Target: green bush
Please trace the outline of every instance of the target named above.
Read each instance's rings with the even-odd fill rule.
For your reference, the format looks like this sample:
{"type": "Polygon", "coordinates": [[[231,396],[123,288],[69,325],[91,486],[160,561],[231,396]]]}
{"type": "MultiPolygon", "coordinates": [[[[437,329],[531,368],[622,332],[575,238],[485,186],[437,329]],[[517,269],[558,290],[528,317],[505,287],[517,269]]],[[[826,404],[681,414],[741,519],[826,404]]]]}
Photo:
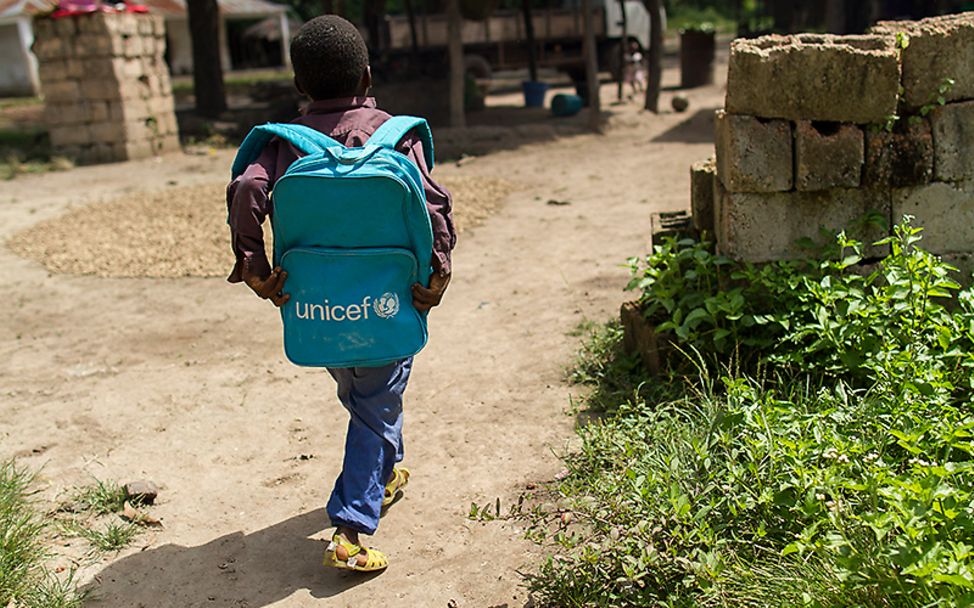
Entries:
{"type": "MultiPolygon", "coordinates": [[[[644,381],[671,387],[672,399],[654,403],[637,394],[618,404],[612,415],[580,428],[581,449],[566,458],[569,474],[556,486],[571,517],[534,510],[530,535],[552,543],[553,552],[527,584],[545,606],[862,606],[969,606],[974,604],[974,416],[971,411],[974,297],[948,277],[953,269],[918,247],[920,231],[904,221],[888,241],[890,255],[870,271],[859,267],[862,246],[839,235],[836,248],[820,259],[755,266],[732,263],[689,241],[669,241],[645,260],[633,261],[633,289],[640,289],[646,313],[695,359],[675,377],[644,381]]],[[[589,348],[583,381],[617,383],[620,376],[611,357],[618,354],[618,332],[601,332],[597,349],[589,348]],[[589,360],[595,351],[610,357],[599,366],[589,360]]]]}
{"type": "Polygon", "coordinates": [[[971,388],[971,368],[974,355],[974,296],[949,276],[956,270],[918,246],[922,229],[912,226],[908,217],[880,244],[889,248],[891,253],[872,269],[861,266],[863,244],[839,234],[834,246],[823,250],[820,258],[759,265],[737,263],[709,252],[707,243],[670,239],[644,259],[630,259],[633,277],[627,288],[639,290],[646,317],[685,348],[697,351],[712,361],[735,353],[746,371],[762,363],[804,372],[819,372],[861,388],[882,380],[897,384],[896,389],[926,398],[938,393],[942,398],[961,397],[971,388]],[[947,307],[956,298],[955,310],[947,307]]]}

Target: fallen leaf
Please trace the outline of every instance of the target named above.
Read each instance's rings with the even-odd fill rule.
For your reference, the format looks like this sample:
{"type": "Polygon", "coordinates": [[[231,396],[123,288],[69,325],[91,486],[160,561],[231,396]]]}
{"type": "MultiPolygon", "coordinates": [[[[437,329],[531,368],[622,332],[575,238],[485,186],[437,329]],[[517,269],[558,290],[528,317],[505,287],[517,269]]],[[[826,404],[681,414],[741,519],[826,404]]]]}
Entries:
{"type": "Polygon", "coordinates": [[[161,526],[161,520],[147,513],[140,511],[131,505],[129,501],[125,501],[121,515],[122,518],[137,524],[145,526],[161,526]]]}

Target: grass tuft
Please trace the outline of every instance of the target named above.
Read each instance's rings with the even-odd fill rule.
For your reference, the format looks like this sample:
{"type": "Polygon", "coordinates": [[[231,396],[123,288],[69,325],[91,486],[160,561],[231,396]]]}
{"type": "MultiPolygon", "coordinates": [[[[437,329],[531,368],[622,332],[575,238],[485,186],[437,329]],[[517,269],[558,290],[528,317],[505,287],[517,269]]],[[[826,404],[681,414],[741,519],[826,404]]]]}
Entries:
{"type": "Polygon", "coordinates": [[[90,512],[96,515],[101,515],[117,513],[123,510],[126,497],[124,488],[118,485],[114,480],[97,480],[93,483],[82,487],[72,494],[68,504],[69,510],[90,512]]]}
{"type": "Polygon", "coordinates": [[[77,591],[72,571],[64,577],[59,579],[44,566],[49,554],[44,545],[44,535],[47,530],[47,524],[31,501],[31,487],[35,479],[34,474],[12,460],[0,463],[0,606],[15,606],[19,608],[80,608],[83,603],[83,594],[77,591]]]}

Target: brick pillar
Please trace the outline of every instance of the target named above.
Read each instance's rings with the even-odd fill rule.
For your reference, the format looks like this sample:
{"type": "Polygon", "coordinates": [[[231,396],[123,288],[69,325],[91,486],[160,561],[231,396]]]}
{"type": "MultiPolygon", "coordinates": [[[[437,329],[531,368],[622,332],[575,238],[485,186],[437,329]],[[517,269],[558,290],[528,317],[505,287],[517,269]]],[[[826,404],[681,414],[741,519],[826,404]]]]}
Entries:
{"type": "Polygon", "coordinates": [[[99,12],[54,20],[37,18],[34,23],[35,40],[33,50],[38,59],[42,93],[45,101],[45,115],[52,145],[56,153],[73,158],[80,163],[114,162],[147,157],[180,149],[168,68],[163,58],[165,47],[165,26],[162,16],[143,14],[99,12]]]}

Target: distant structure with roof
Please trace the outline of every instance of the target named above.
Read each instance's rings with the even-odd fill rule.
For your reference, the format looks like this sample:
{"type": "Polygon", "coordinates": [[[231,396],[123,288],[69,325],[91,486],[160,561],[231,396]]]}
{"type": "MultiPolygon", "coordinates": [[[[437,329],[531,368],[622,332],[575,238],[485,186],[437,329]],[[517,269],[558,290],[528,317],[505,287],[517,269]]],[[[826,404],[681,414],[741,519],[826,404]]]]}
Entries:
{"type": "MultiPolygon", "coordinates": [[[[265,0],[218,0],[221,14],[221,60],[225,70],[250,67],[288,66],[289,62],[287,43],[296,24],[287,14],[287,7],[265,0]]],[[[32,21],[37,16],[49,13],[56,7],[57,2],[50,0],[0,0],[0,97],[39,95],[39,81],[37,73],[37,62],[30,49],[34,38],[32,21]]],[[[152,13],[164,16],[166,24],[166,59],[173,75],[192,73],[192,48],[185,0],[142,0],[152,13]]]]}

